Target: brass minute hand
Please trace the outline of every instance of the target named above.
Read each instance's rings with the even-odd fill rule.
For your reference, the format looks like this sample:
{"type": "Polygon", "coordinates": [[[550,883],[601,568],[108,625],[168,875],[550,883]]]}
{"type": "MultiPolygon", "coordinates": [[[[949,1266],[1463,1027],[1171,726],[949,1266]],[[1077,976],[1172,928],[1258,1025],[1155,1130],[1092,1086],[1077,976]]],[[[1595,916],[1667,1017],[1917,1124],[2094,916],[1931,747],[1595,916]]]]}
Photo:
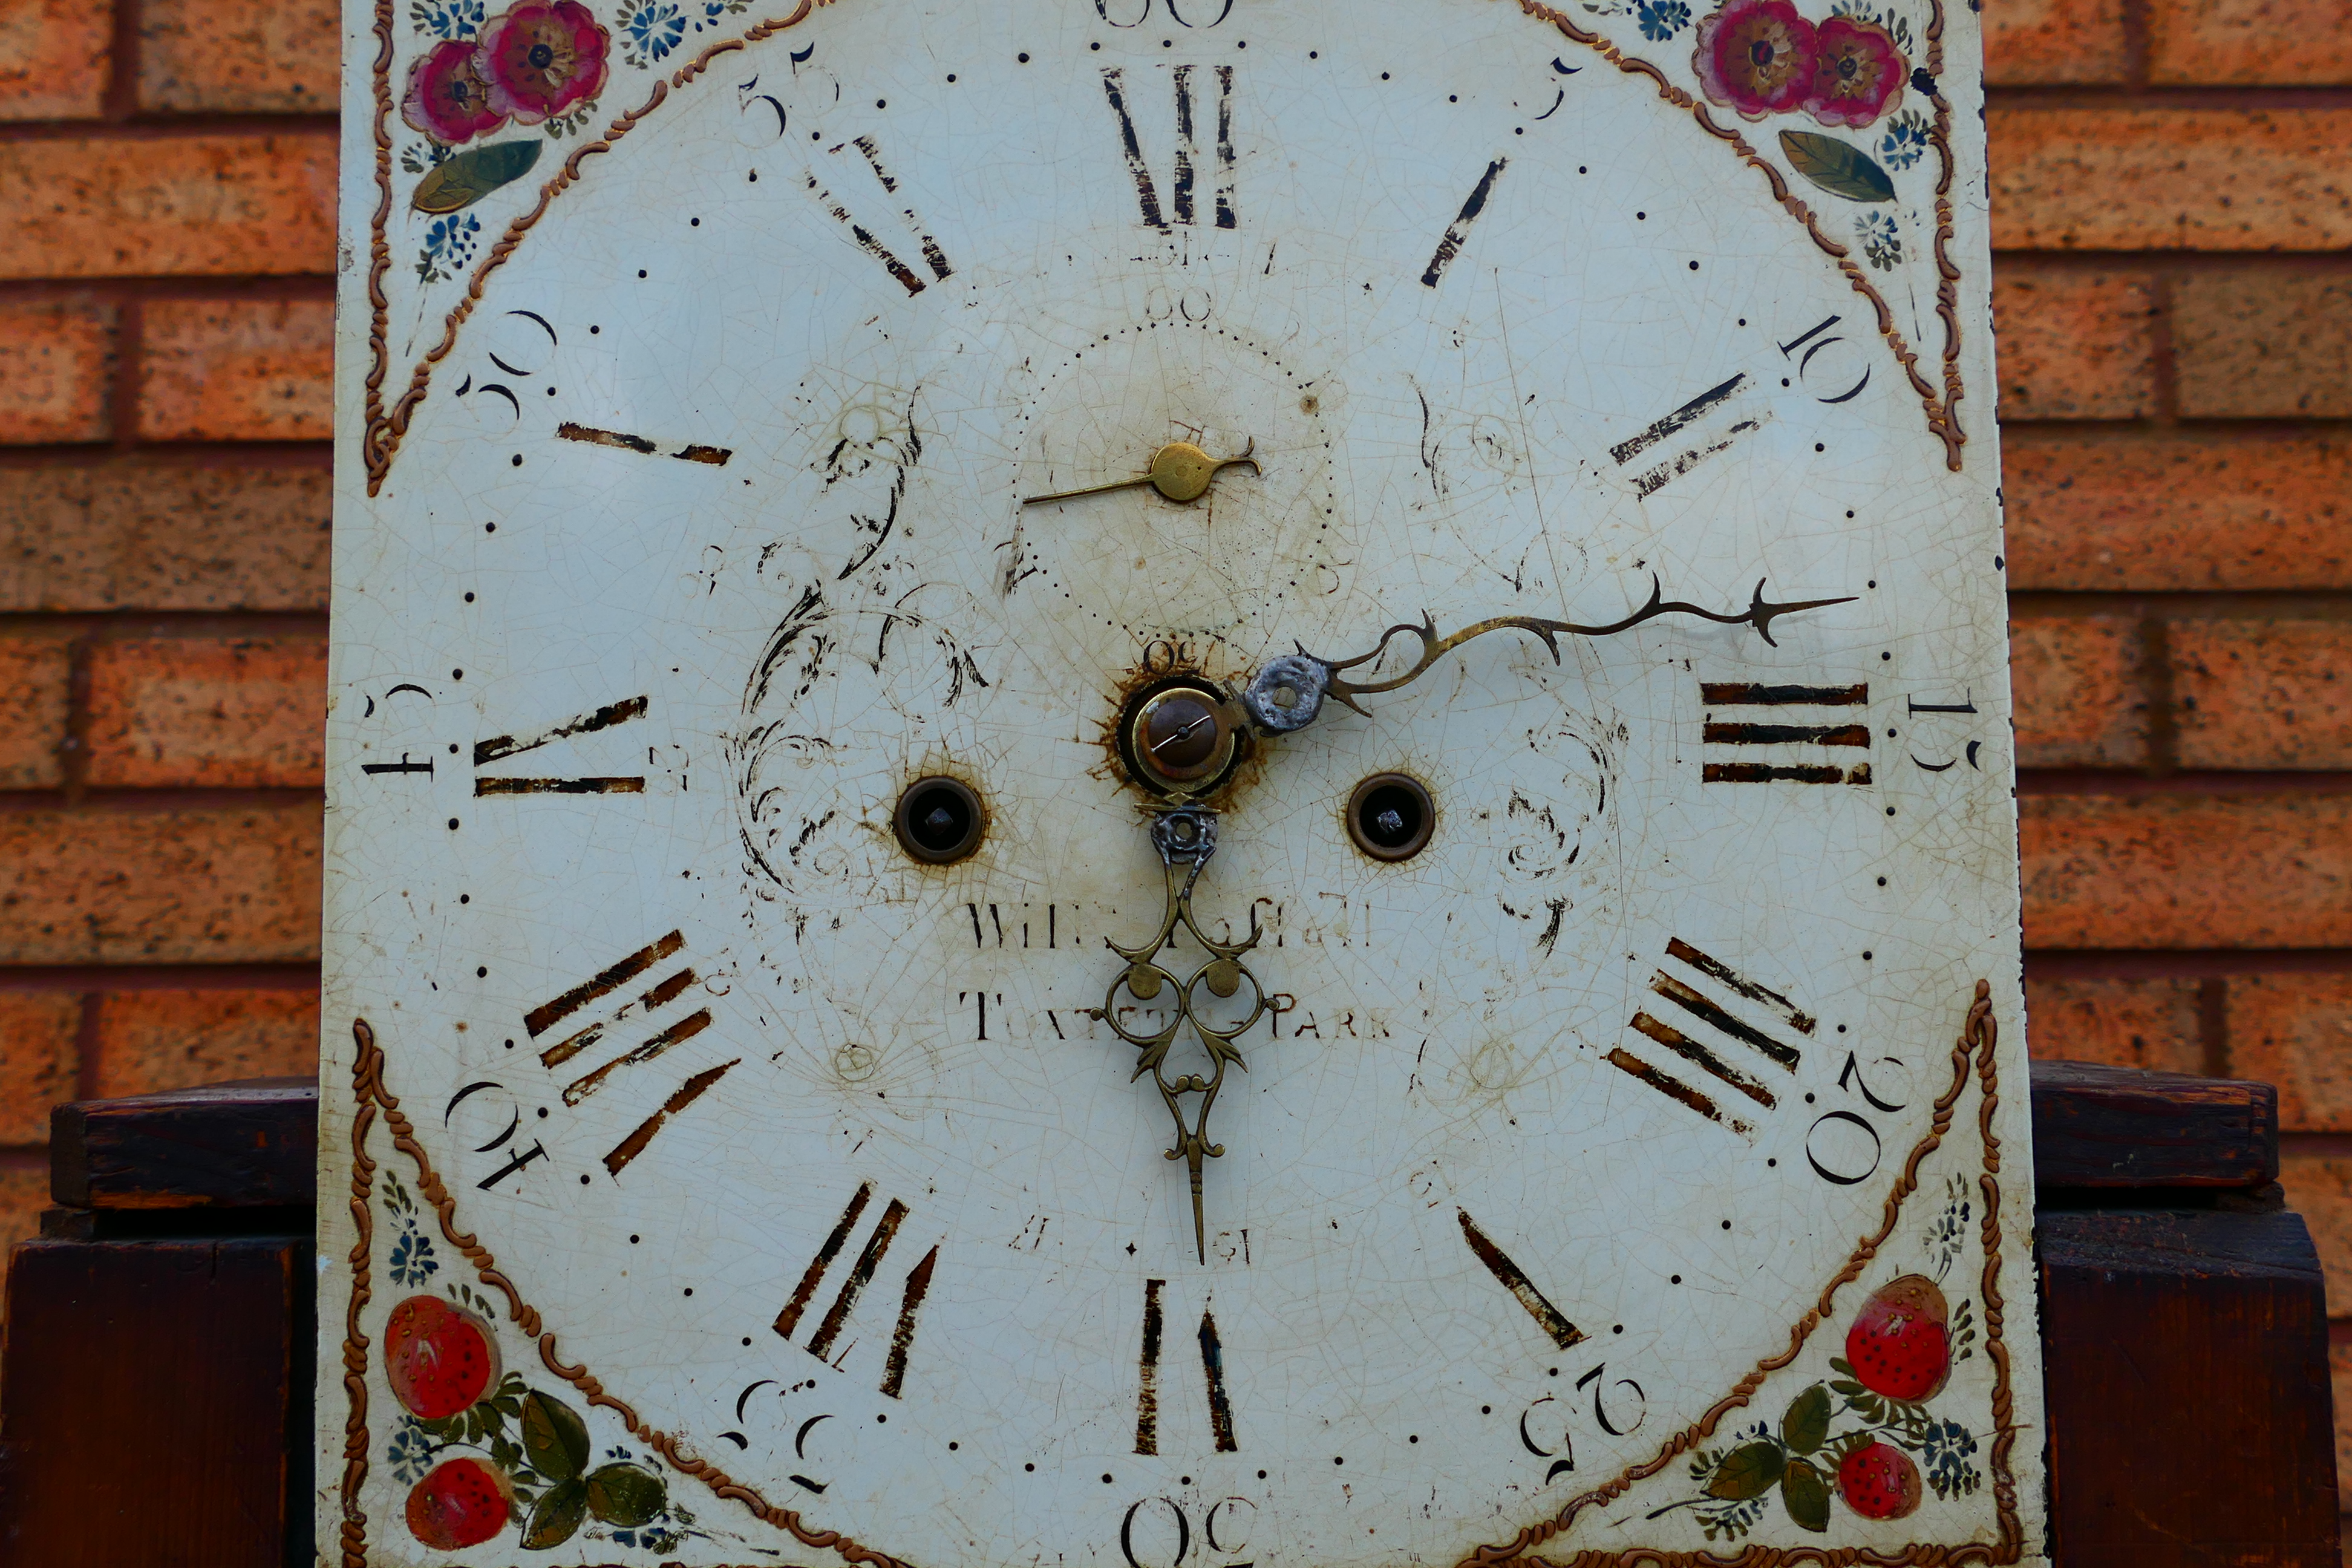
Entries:
{"type": "Polygon", "coordinates": [[[1588,624],[1524,616],[1500,616],[1476,622],[1447,637],[1439,637],[1433,617],[1390,626],[1369,652],[1334,662],[1300,651],[1270,659],[1253,678],[1241,700],[1261,729],[1275,733],[1296,731],[1315,720],[1327,695],[1361,714],[1360,697],[1395,690],[1415,679],[1454,648],[1489,632],[1509,628],[1528,632],[1542,640],[1558,664],[1560,658],[1558,638],[1562,635],[1593,637],[1612,636],[1667,614],[1688,615],[1720,625],[1753,625],[1768,645],[1777,646],[1769,628],[1777,616],[1851,602],[1854,595],[1792,603],[1767,602],[1760,578],[1746,612],[1720,613],[1684,601],[1664,601],[1658,580],[1654,574],[1653,594],[1643,605],[1612,624],[1588,624]],[[1421,656],[1406,672],[1385,680],[1355,684],[1340,673],[1373,661],[1382,654],[1391,639],[1407,633],[1422,640],[1421,656]]]}
{"type": "Polygon", "coordinates": [[[1181,503],[1192,501],[1207,491],[1216,475],[1225,468],[1246,465],[1255,475],[1261,471],[1254,456],[1254,437],[1241,456],[1220,459],[1213,457],[1193,443],[1180,441],[1164,445],[1153,453],[1144,475],[1073,489],[1024,498],[1024,505],[1036,505],[1107,493],[1150,485],[1166,499],[1181,503]]]}

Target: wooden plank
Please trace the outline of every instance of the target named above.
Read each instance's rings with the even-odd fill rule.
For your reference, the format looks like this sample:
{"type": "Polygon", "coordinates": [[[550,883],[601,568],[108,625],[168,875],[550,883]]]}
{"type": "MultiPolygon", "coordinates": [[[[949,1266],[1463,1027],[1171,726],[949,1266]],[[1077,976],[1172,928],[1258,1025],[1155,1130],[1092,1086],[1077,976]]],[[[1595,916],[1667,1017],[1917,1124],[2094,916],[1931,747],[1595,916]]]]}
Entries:
{"type": "Polygon", "coordinates": [[[2202,1568],[2257,1563],[2268,1568],[2338,1568],[2337,1512],[2324,1291],[2320,1265],[2302,1219],[2291,1213],[2106,1210],[2042,1213],[2039,1219],[2054,1560],[2064,1568],[2202,1568]]]}
{"type": "Polygon", "coordinates": [[[2276,1089],[2268,1084],[2070,1062],[2036,1061],[2031,1065],[2036,1182],[2042,1187],[2138,1188],[2167,1187],[2256,1187],[2275,1180],[2279,1170],[2276,1089]]]}
{"type": "Polygon", "coordinates": [[[102,1209],[309,1206],[315,1198],[317,1086],[311,1079],[253,1079],[135,1097],[71,1102],[53,1110],[51,1131],[52,1196],[60,1205],[102,1209]]]}
{"type": "Polygon", "coordinates": [[[6,1289],[6,1340],[0,1359],[0,1535],[6,1561],[57,1568],[118,1568],[135,1563],[172,1563],[183,1568],[253,1568],[311,1559],[304,1536],[309,1525],[311,1245],[305,1237],[233,1240],[111,1243],[28,1241],[14,1248],[6,1289]]]}

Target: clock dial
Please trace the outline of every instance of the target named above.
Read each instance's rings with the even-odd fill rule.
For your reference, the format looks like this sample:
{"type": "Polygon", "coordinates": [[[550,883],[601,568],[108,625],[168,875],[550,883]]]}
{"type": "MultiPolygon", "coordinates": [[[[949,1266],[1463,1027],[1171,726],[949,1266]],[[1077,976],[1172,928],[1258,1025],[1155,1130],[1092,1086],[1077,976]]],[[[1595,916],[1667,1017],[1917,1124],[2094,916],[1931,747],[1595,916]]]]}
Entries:
{"type": "MultiPolygon", "coordinates": [[[[707,6],[721,50],[677,69],[656,107],[576,153],[462,307],[404,424],[343,476],[332,747],[328,1166],[360,1202],[324,1226],[362,1390],[331,1440],[387,1459],[341,1472],[366,1562],[506,1561],[515,1547],[711,1563],[866,1552],[919,1564],[1457,1562],[1483,1546],[1675,1552],[1831,1544],[2013,1562],[2035,1533],[2032,1299],[1995,466],[1918,371],[1937,301],[1857,268],[1736,118],[1636,61],[1634,41],[1467,2],[1357,7],[1019,1],[986,11],[848,4],[774,22],[707,6]],[[433,1415],[379,1372],[415,1296],[497,1375],[433,1415]],[[1254,720],[1244,692],[1324,699],[1254,720]]],[[[644,52],[646,30],[565,0],[524,19],[644,52]]],[[[1953,363],[1984,380],[1981,266],[1951,319],[1953,363]]],[[[1924,173],[1888,219],[1940,231],[1924,173]]]]}

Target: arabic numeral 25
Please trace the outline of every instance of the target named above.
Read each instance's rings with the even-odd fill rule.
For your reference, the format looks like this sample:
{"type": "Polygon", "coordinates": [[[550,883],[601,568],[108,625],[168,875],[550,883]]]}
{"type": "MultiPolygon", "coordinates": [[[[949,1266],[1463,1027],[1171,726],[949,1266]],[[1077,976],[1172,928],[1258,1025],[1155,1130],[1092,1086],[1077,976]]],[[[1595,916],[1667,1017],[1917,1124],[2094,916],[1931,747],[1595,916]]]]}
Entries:
{"type": "MultiPolygon", "coordinates": [[[[1884,1145],[1875,1125],[1868,1116],[1852,1108],[1825,1111],[1809,1129],[1804,1144],[1807,1160],[1815,1174],[1836,1185],[1857,1185],[1874,1174],[1884,1156],[1884,1145]]],[[[1866,1065],[1851,1050],[1838,1079],[1838,1088],[1874,1111],[1890,1115],[1905,1110],[1907,1101],[1889,1101],[1873,1089],[1868,1073],[1882,1067],[1899,1073],[1904,1064],[1897,1058],[1884,1056],[1866,1065]]]]}

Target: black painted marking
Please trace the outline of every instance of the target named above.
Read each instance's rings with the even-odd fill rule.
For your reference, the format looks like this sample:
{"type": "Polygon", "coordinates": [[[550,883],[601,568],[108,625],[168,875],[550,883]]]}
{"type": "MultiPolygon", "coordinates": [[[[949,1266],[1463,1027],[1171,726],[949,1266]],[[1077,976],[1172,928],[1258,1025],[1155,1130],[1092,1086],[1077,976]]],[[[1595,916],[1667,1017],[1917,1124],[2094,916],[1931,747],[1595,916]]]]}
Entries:
{"type": "Polygon", "coordinates": [[[1163,1329],[1161,1298],[1165,1279],[1150,1279],[1145,1281],[1145,1300],[1139,1365],[1139,1372],[1135,1453],[1154,1456],[1157,1452],[1158,1396],[1157,1379],[1163,1329]]]}
{"type": "Polygon", "coordinates": [[[937,1245],[908,1273],[903,1294],[901,1310],[895,1328],[879,1391],[887,1396],[899,1399],[919,1310],[929,1289],[939,1253],[937,1245]]]}
{"type": "Polygon", "coordinates": [[[1204,1309],[1198,1333],[1206,1383],[1214,1449],[1219,1452],[1237,1452],[1232,1412],[1224,1380],[1222,1344],[1212,1313],[1204,1309]]]}
{"type": "Polygon", "coordinates": [[[533,1148],[514,1157],[497,1171],[477,1184],[478,1190],[488,1190],[497,1182],[506,1176],[520,1171],[534,1160],[548,1157],[542,1142],[535,1142],[533,1148]]]}
{"type": "Polygon", "coordinates": [[[581,1007],[605,995],[682,948],[682,932],[675,930],[527,1014],[524,1021],[528,1034],[534,1038],[581,1007]]]}
{"type": "MultiPolygon", "coordinates": [[[[938,243],[920,220],[913,207],[909,205],[900,208],[908,227],[915,235],[927,264],[939,280],[944,280],[952,276],[952,269],[938,243]]],[[[858,136],[853,142],[865,155],[877,178],[887,193],[895,196],[898,194],[898,184],[882,163],[877,144],[871,136],[858,136]]]]}
{"type": "Polygon", "coordinates": [[[1745,976],[1676,937],[1669,940],[1668,954],[1734,989],[1738,994],[1765,1005],[1781,1016],[1801,1033],[1811,1037],[1817,1029],[1817,1020],[1796,1005],[1783,994],[1745,976]]]}
{"type": "Polygon", "coordinates": [[[614,702],[528,737],[504,735],[476,742],[473,751],[473,763],[477,768],[488,763],[524,752],[572,735],[596,731],[645,716],[649,709],[649,697],[642,695],[614,702]]]}
{"type": "Polygon", "coordinates": [[[772,1326],[777,1335],[790,1339],[826,1271],[842,1249],[873,1193],[872,1183],[863,1183],[850,1199],[838,1221],[813,1258],[791,1298],[781,1310],[772,1326]]]}
{"type": "Polygon", "coordinates": [[[676,1022],[641,1044],[614,1058],[567,1086],[562,1093],[565,1105],[574,1107],[599,1090],[616,1069],[654,1059],[674,1046],[704,1031],[712,1022],[712,1015],[705,1008],[676,1022]]]}
{"type": "Polygon", "coordinates": [[[1118,124],[1124,158],[1136,189],[1143,224],[1161,230],[1168,226],[1163,218],[1154,181],[1143,156],[1124,92],[1122,68],[1108,68],[1101,72],[1107,99],[1118,124]]]}
{"type": "MultiPolygon", "coordinates": [[[[562,439],[625,449],[646,455],[658,455],[710,466],[724,466],[732,455],[731,449],[701,444],[688,444],[664,454],[656,442],[647,437],[583,426],[568,420],[559,425],[556,433],[562,439]]],[[[486,386],[483,391],[505,391],[502,387],[486,386]]]]}
{"type": "Polygon", "coordinates": [[[690,1077],[677,1091],[603,1159],[608,1174],[615,1177],[646,1149],[671,1118],[688,1108],[742,1058],[736,1058],[690,1077]]]}
{"type": "Polygon", "coordinates": [[[1457,1209],[1459,1222],[1468,1246],[1485,1267],[1511,1293],[1560,1350],[1567,1350],[1586,1338],[1537,1288],[1520,1268],[1476,1226],[1465,1210],[1457,1209]]]}
{"type": "Polygon", "coordinates": [[[1446,228],[1421,279],[1423,285],[1433,289],[1437,287],[1445,269],[1459,252],[1466,239],[1469,227],[1485,208],[1499,174],[1507,165],[1507,159],[1499,157],[1491,161],[1454,219],[1446,228]]]}
{"type": "Polygon", "coordinates": [[[1772,765],[1754,763],[1704,763],[1701,774],[1703,783],[1787,783],[1868,785],[1873,778],[1870,763],[1861,763],[1849,770],[1823,764],[1772,765]]]}
{"type": "Polygon", "coordinates": [[[870,1280],[908,1211],[906,1204],[892,1198],[849,1272],[830,1309],[806,1348],[821,1361],[827,1358],[862,1290],[870,1280]]]}
{"type": "Polygon", "coordinates": [[[1614,461],[1622,467],[1633,457],[1692,424],[1728,400],[1747,379],[1742,372],[1707,391],[1610,449],[1614,461]]]}
{"type": "Polygon", "coordinates": [[[1860,724],[1838,725],[1811,725],[1711,721],[1704,725],[1703,741],[1709,743],[1738,744],[1814,743],[1831,747],[1867,748],[1870,742],[1866,726],[1860,724]]]}
{"type": "Polygon", "coordinates": [[[1702,701],[1710,706],[1770,706],[1784,705],[1856,706],[1867,703],[1867,683],[1833,687],[1727,682],[1703,682],[1701,688],[1702,701]]]}

